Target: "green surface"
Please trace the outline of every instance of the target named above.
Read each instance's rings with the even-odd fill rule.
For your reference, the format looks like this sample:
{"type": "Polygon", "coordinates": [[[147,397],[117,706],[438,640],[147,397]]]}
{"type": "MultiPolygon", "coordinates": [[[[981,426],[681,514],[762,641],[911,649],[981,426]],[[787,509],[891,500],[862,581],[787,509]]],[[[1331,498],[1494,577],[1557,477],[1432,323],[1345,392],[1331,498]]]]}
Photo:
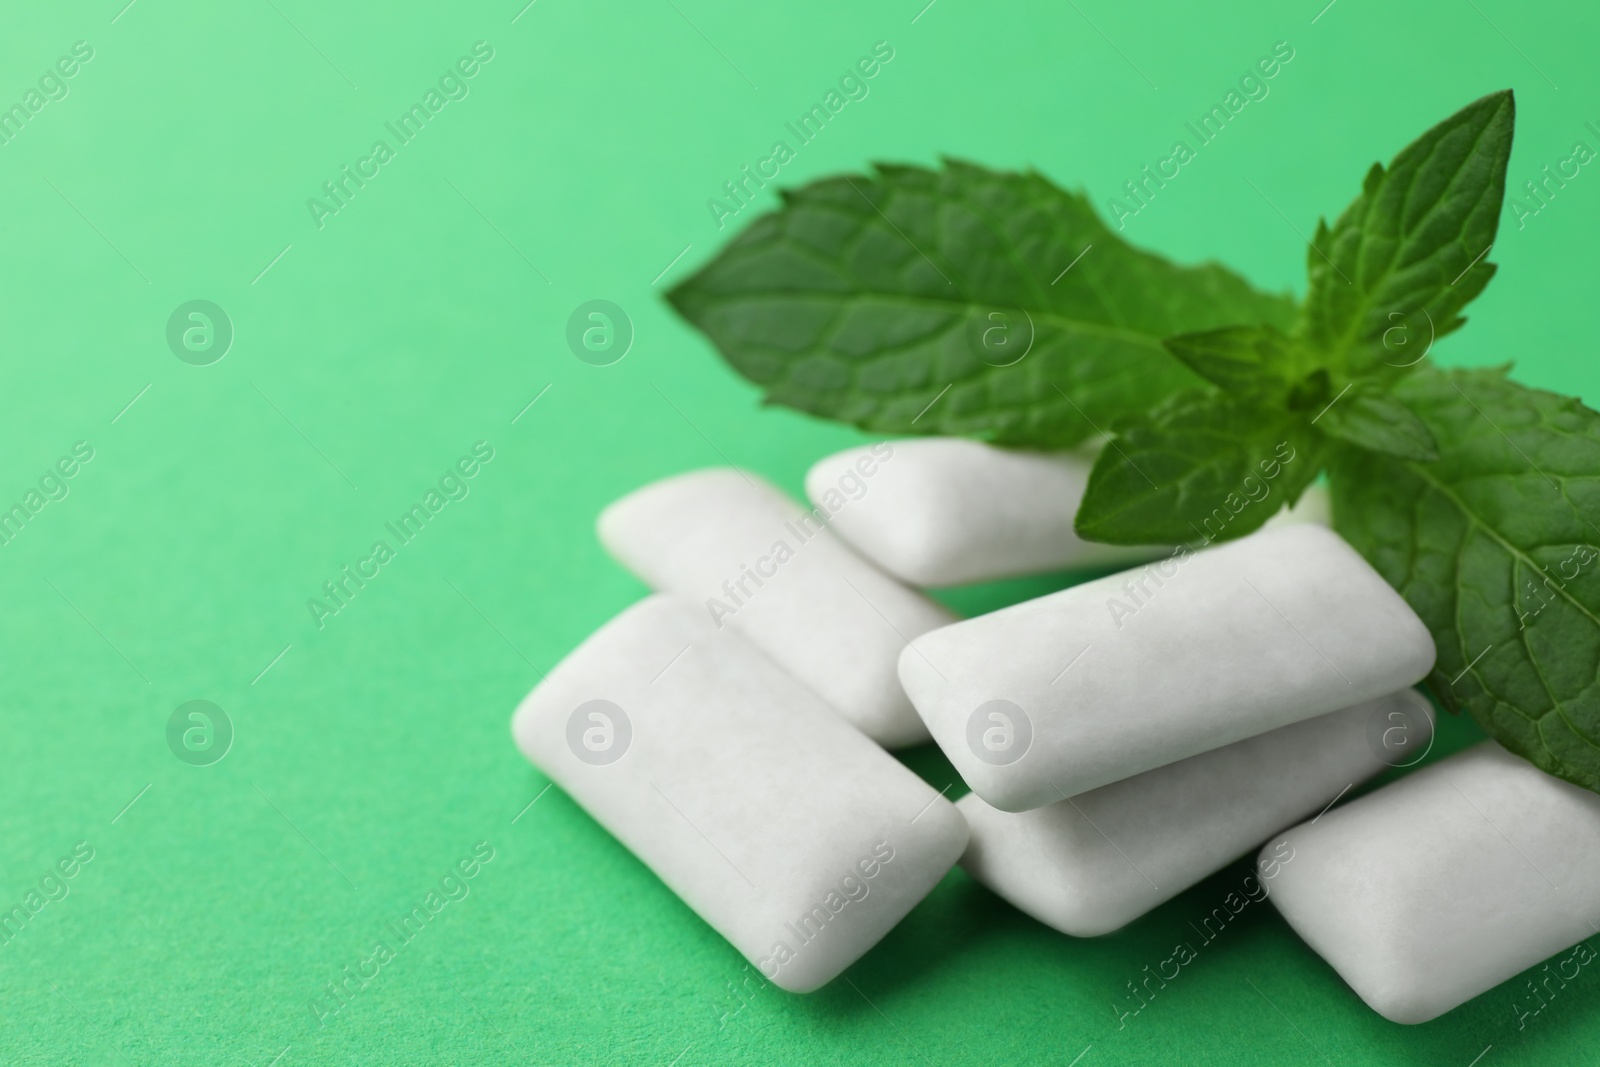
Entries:
{"type": "MultiPolygon", "coordinates": [[[[1041,171],[1102,201],[1170,148],[1279,39],[1296,54],[1247,108],[1125,227],[1131,240],[1187,262],[1214,255],[1270,290],[1302,286],[1304,234],[1347,201],[1365,169],[1465,102],[1506,85],[1519,93],[1512,190],[1600,138],[1600,80],[1591,55],[1600,17],[1581,4],[1333,4],[1203,6],[1082,3],[999,9],[964,1],[754,7],[694,0],[414,7],[247,0],[237,5],[69,3],[10,7],[0,45],[0,100],[18,100],[80,39],[94,54],[0,151],[0,288],[7,354],[0,383],[0,502],[20,501],[79,440],[94,453],[0,552],[4,775],[0,777],[0,902],[18,902],[83,841],[94,855],[0,952],[0,1062],[20,1064],[756,1063],[1205,1064],[1574,1063],[1594,1057],[1600,982],[1587,970],[1519,1030],[1516,982],[1420,1028],[1395,1027],[1368,1011],[1265,905],[1250,908],[1121,1030],[1113,1004],[1243,877],[1236,866],[1113,937],[1083,943],[1051,934],[955,873],[882,944],[829,989],[803,999],[756,986],[740,958],[556,789],[525,763],[508,740],[508,714],[539,674],[642,590],[595,545],[590,525],[602,504],[650,478],[733,459],[795,490],[811,460],[860,437],[757,401],[659,298],[724,239],[705,203],[881,40],[895,57],[780,173],[793,183],[882,158],[929,164],[941,153],[1041,171]],[[307,204],[480,39],[494,57],[319,230],[307,204]],[[457,897],[336,1013],[316,1017],[322,991],[440,885],[457,897]],[[628,356],[607,368],[580,363],[563,341],[569,313],[597,297],[625,307],[637,332],[628,356]],[[193,367],[167,349],[168,315],[195,298],[225,307],[237,334],[221,362],[193,367]],[[225,708],[237,735],[220,763],[192,767],[167,748],[168,717],[197,698],[225,708]],[[494,455],[409,545],[385,531],[480,440],[494,455]],[[396,551],[320,630],[306,602],[382,538],[396,551]],[[495,851],[470,880],[442,879],[481,842],[495,851]]],[[[1509,206],[1494,254],[1501,274],[1435,356],[1454,365],[1516,360],[1527,383],[1595,397],[1593,306],[1600,175],[1587,165],[1520,229],[1509,206]]],[[[1049,586],[1044,579],[951,596],[972,611],[1049,586]]],[[[949,767],[922,752],[908,759],[941,786],[949,767]]],[[[1455,722],[1440,750],[1470,742],[1472,726],[1455,722]]]]}

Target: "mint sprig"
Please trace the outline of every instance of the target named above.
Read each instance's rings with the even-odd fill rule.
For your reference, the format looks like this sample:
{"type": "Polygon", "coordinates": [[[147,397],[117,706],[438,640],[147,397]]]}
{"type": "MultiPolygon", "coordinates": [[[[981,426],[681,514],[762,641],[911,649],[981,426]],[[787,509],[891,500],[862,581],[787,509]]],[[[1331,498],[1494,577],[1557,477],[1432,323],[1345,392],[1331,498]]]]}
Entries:
{"type": "Polygon", "coordinates": [[[1336,527],[1403,595],[1429,627],[1439,651],[1430,686],[1447,708],[1467,710],[1492,737],[1547,771],[1600,793],[1600,457],[1600,415],[1576,400],[1519,386],[1501,371],[1442,371],[1426,360],[1436,340],[1463,326],[1463,309],[1488,285],[1514,127],[1514,98],[1505,90],[1467,105],[1365,176],[1360,193],[1331,226],[1320,221],[1308,251],[1308,292],[1302,304],[1259,293],[1221,266],[1181,267],[1122,243],[1083,200],[1035,174],[1008,174],[948,161],[941,170],[879,166],[874,176],[827,179],[786,195],[783,209],[756,222],[669,298],[771,400],[879,432],[966,434],[1010,445],[1056,449],[1110,428],[1075,521],[1081,536],[1117,544],[1212,543],[1252,532],[1326,470],[1332,486],[1336,527]]]}
{"type": "Polygon", "coordinates": [[[1316,381],[1308,379],[1314,370],[1300,345],[1270,323],[1231,326],[1168,337],[1162,343],[1173,356],[1203,378],[1237,398],[1299,408],[1326,402],[1327,375],[1316,381]]]}
{"type": "Polygon", "coordinates": [[[1459,311],[1482,291],[1496,270],[1484,257],[1495,237],[1502,204],[1514,122],[1514,95],[1506,90],[1481,98],[1437,125],[1398,154],[1387,169],[1375,163],[1364,180],[1362,192],[1331,227],[1320,221],[1307,257],[1309,287],[1304,309],[1303,336],[1349,374],[1373,373],[1402,361],[1387,352],[1382,338],[1399,324],[1420,330],[1430,323],[1430,337],[1442,337],[1464,324],[1459,311]]]}
{"type": "Polygon", "coordinates": [[[1441,449],[1437,462],[1423,463],[1356,449],[1341,450],[1330,469],[1336,529],[1398,589],[1433,633],[1439,656],[1428,686],[1452,710],[1464,708],[1500,743],[1552,774],[1600,792],[1600,530],[1589,516],[1600,516],[1600,414],[1571,398],[1528,388],[1506,378],[1505,369],[1444,371],[1428,368],[1397,386],[1396,396],[1428,426],[1441,449]]]}
{"type": "Polygon", "coordinates": [[[1440,458],[1437,444],[1426,424],[1393,395],[1365,385],[1329,406],[1319,419],[1319,428],[1326,434],[1352,446],[1404,459],[1432,462],[1440,458]]]}
{"type": "MultiPolygon", "coordinates": [[[[1422,359],[1398,350],[1416,345],[1410,334],[1427,328],[1429,338],[1459,328],[1462,308],[1484,288],[1494,271],[1484,256],[1494,239],[1510,149],[1514,108],[1509,91],[1484,97],[1443,121],[1398,154],[1387,169],[1377,163],[1367,173],[1362,192],[1331,228],[1321,222],[1308,257],[1309,293],[1296,328],[1286,337],[1267,324],[1239,326],[1168,339],[1171,352],[1238,402],[1245,399],[1254,407],[1240,416],[1267,427],[1287,413],[1303,412],[1332,455],[1337,448],[1357,448],[1424,462],[1438,458],[1431,433],[1391,391],[1422,359]]],[[[1177,499],[1178,512],[1144,526],[1126,520],[1127,511],[1110,487],[1124,482],[1109,471],[1125,462],[1116,449],[1102,451],[1076,522],[1080,535],[1127,544],[1152,543],[1179,521],[1197,522],[1207,502],[1185,505],[1177,499]],[[1122,512],[1123,522],[1104,521],[1113,509],[1122,512]]],[[[1120,423],[1118,435],[1159,440],[1162,430],[1153,414],[1120,423]]],[[[1188,480],[1214,461],[1203,452],[1186,452],[1174,441],[1172,455],[1188,455],[1195,472],[1172,471],[1175,481],[1188,480]]],[[[1249,532],[1250,524],[1238,524],[1227,536],[1249,532]]]]}
{"type": "Polygon", "coordinates": [[[879,164],[873,175],[828,178],[785,193],[783,209],[756,220],[667,298],[684,317],[708,335],[735,369],[765,390],[767,400],[878,432],[972,435],[1007,444],[1064,448],[1199,381],[1161,347],[1164,336],[1240,321],[1293,325],[1297,309],[1290,297],[1262,294],[1222,266],[1181,267],[1130,246],[1100,220],[1084,197],[1060,189],[1036,173],[1006,173],[948,160],[940,170],[879,164]]]}
{"type": "Polygon", "coordinates": [[[1322,438],[1301,413],[1237,402],[1216,394],[1196,393],[1177,396],[1146,417],[1128,421],[1109,449],[1117,461],[1095,463],[1075,522],[1079,535],[1089,539],[1120,544],[1200,544],[1240,536],[1258,529],[1279,507],[1293,503],[1321,470],[1324,459],[1322,438]]]}

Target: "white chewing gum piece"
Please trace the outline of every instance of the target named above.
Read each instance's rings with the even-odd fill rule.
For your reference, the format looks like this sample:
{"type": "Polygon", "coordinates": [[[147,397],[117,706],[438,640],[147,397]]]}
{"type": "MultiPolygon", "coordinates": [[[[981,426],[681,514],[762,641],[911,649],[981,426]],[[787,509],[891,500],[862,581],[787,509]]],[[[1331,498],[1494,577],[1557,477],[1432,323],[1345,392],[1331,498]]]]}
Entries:
{"type": "Polygon", "coordinates": [[[1005,812],[1036,808],[1236,741],[1405,688],[1428,674],[1436,655],[1431,635],[1403,599],[1339,536],[1317,524],[1286,525],[1196,553],[1185,548],[1154,564],[1090,582],[916,637],[900,657],[900,678],[931,733],[974,792],[1005,812]]]}
{"type": "Polygon", "coordinates": [[[1166,548],[1112,546],[1084,541],[1074,533],[1073,521],[1095,458],[1090,450],[1045,453],[1011,450],[967,439],[934,437],[887,442],[843,451],[819,460],[806,475],[806,491],[813,503],[834,513],[832,528],[843,539],[889,573],[917,586],[950,586],[1071,568],[1123,564],[1167,554],[1166,548]]]}
{"type": "Polygon", "coordinates": [[[605,549],[655,590],[677,594],[695,602],[708,620],[740,632],[874,740],[891,748],[927,742],[928,733],[897,680],[896,659],[908,640],[954,620],[954,614],[887,575],[838,540],[816,516],[755,475],[726,467],[679,475],[642,487],[603,510],[597,528],[605,549]]]}
{"type": "Polygon", "coordinates": [[[790,991],[807,992],[827,983],[872,947],[938,883],[966,847],[967,827],[955,807],[737,633],[715,627],[700,604],[654,595],[626,609],[566,657],[521,703],[512,720],[512,733],[521,751],[773,982],[790,991]]]}
{"type": "Polygon", "coordinates": [[[1318,812],[1358,783],[1428,747],[1433,733],[1432,708],[1422,694],[1407,688],[1381,698],[1284,727],[1103,786],[1064,801],[1020,813],[1002,812],[970,793],[956,803],[971,828],[971,841],[960,864],[978,881],[1022,911],[1061,932],[1079,937],[1096,936],[1118,929],[1253,850],[1282,829],[1318,812]]]}
{"type": "MultiPolygon", "coordinates": [[[[1278,850],[1270,898],[1291,926],[1371,1008],[1395,1023],[1416,1024],[1435,1018],[1560,951],[1600,933],[1600,796],[1547,774],[1491,741],[1467,749],[1291,830],[1264,851],[1278,850]],[[1292,859],[1281,858],[1285,842],[1292,859]]],[[[1535,993],[1515,987],[1509,995],[1535,1013],[1544,1005],[1535,993]]]]}
{"type": "MultiPolygon", "coordinates": [[[[806,491],[813,504],[834,514],[830,525],[839,537],[887,572],[915,586],[945,587],[1066,569],[1124,565],[1169,554],[1170,547],[1116,546],[1081,540],[1073,523],[1096,455],[1092,448],[1046,453],[1007,449],[967,439],[930,437],[886,442],[842,451],[819,460],[806,475],[806,491]]],[[[1327,492],[1321,485],[1308,488],[1293,508],[1280,509],[1268,525],[1301,522],[1329,524],[1327,492]]]]}

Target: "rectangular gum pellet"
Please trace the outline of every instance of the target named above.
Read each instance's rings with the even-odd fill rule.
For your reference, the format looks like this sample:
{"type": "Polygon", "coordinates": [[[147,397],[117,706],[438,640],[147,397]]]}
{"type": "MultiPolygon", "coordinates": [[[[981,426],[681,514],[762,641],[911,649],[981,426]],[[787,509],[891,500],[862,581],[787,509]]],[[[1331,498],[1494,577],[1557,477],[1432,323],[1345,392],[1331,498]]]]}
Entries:
{"type": "Polygon", "coordinates": [[[1183,548],[1159,561],[931,632],[915,639],[900,657],[900,678],[932,734],[973,791],[994,807],[1013,812],[1040,807],[1132,775],[1409,686],[1429,672],[1436,656],[1431,635],[1401,597],[1335,533],[1317,525],[1291,525],[1263,531],[1225,545],[1196,552],[1183,548]]]}
{"type": "Polygon", "coordinates": [[[519,749],[774,983],[789,991],[808,992],[831,980],[880,940],[951,868],[966,845],[967,828],[956,808],[731,629],[717,630],[698,604],[654,595],[623,611],[559,663],[518,707],[511,726],[519,749]]]}
{"type": "MultiPolygon", "coordinates": [[[[1121,566],[1167,554],[1171,548],[1108,545],[1081,540],[1073,524],[1096,454],[1090,447],[1050,453],[1007,449],[968,439],[931,437],[880,443],[842,451],[819,460],[806,475],[806,492],[814,504],[832,513],[832,529],[855,549],[889,573],[915,586],[943,587],[1074,568],[1121,566]]],[[[1251,506],[1279,512],[1270,522],[1328,522],[1327,492],[1318,486],[1307,490],[1293,509],[1280,511],[1282,493],[1274,493],[1272,479],[1263,479],[1251,506]]]]}
{"type": "Polygon", "coordinates": [[[954,620],[950,612],[890,577],[838,540],[827,526],[827,512],[809,511],[751,473],[724,468],[693,472],[652,483],[611,504],[599,517],[598,535],[609,552],[655,590],[679,594],[697,604],[702,614],[718,626],[737,630],[874,740],[891,748],[924,742],[929,736],[897,679],[896,658],[909,639],[954,620]]]}
{"type": "Polygon", "coordinates": [[[1011,450],[961,438],[923,438],[859,447],[825,457],[810,469],[805,484],[812,503],[835,511],[833,526],[838,535],[888,572],[917,586],[949,586],[1081,566],[1122,564],[1159,555],[1162,549],[1112,546],[1083,541],[1074,532],[1073,520],[1095,458],[1089,450],[1049,453],[1011,450]]]}
{"type": "Polygon", "coordinates": [[[1094,936],[1114,931],[1251,851],[1283,828],[1318,812],[1355,785],[1389,766],[1405,765],[1429,748],[1433,727],[1431,705],[1416,690],[1407,690],[1277,729],[1026,812],[1002,812],[971,793],[956,803],[970,826],[971,840],[960,864],[981,883],[1024,912],[1055,929],[1074,936],[1094,936]]]}
{"type": "Polygon", "coordinates": [[[1396,1023],[1425,1023],[1564,950],[1574,949],[1505,993],[1507,1023],[1517,1018],[1519,1030],[1597,954],[1584,941],[1600,933],[1600,796],[1544,773],[1490,740],[1429,766],[1329,813],[1315,823],[1295,827],[1262,851],[1279,857],[1271,898],[1292,927],[1376,1012],[1396,1023]]]}

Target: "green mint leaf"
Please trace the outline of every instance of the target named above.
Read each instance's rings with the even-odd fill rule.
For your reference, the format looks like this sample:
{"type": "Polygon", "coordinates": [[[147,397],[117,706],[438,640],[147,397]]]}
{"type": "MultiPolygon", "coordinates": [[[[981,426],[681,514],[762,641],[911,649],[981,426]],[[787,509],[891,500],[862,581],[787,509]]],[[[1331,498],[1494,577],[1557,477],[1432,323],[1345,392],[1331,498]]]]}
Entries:
{"type": "Polygon", "coordinates": [[[1600,533],[1590,516],[1600,517],[1600,414],[1573,399],[1525,387],[1504,378],[1504,370],[1426,370],[1403,380],[1394,394],[1425,422],[1441,447],[1438,462],[1421,463],[1354,449],[1341,451],[1331,466],[1335,526],[1411,604],[1434,635],[1439,657],[1429,687],[1452,710],[1464,708],[1501,744],[1548,772],[1600,792],[1600,533]]]}
{"type": "Polygon", "coordinates": [[[1036,173],[1006,173],[948,160],[941,169],[879,165],[874,175],[831,177],[785,193],[783,209],[755,220],[712,261],[668,294],[673,307],[708,336],[737,371],[765,389],[767,400],[878,432],[974,435],[1007,444],[1062,448],[1200,382],[1162,348],[1161,337],[1241,321],[1291,326],[1297,311],[1290,297],[1263,295],[1220,265],[1181,267],[1130,246],[1105,225],[1083,197],[1060,189],[1036,173]]]}
{"type": "Polygon", "coordinates": [[[1362,192],[1331,228],[1320,222],[1308,253],[1309,286],[1302,332],[1315,346],[1342,359],[1352,372],[1415,365],[1433,341],[1463,324],[1459,311],[1485,287],[1496,269],[1484,258],[1497,230],[1514,127],[1514,101],[1510,90],[1483,97],[1432,128],[1396,156],[1387,170],[1376,163],[1366,176],[1362,192]]]}
{"type": "Polygon", "coordinates": [[[1298,366],[1290,338],[1272,325],[1263,324],[1228,326],[1212,330],[1193,332],[1167,338],[1162,342],[1170,353],[1201,377],[1236,397],[1287,396],[1298,366]]]}
{"type": "Polygon", "coordinates": [[[1285,504],[1292,504],[1322,468],[1323,440],[1303,414],[1197,393],[1177,397],[1145,418],[1128,420],[1118,427],[1118,435],[1097,456],[1074,525],[1081,538],[1117,544],[1179,544],[1231,539],[1255,531],[1285,504]]]}
{"type": "Polygon", "coordinates": [[[1368,389],[1357,389],[1347,395],[1336,398],[1314,421],[1323,432],[1344,442],[1366,449],[1420,462],[1434,462],[1440,458],[1437,444],[1427,426],[1404,404],[1389,394],[1368,389]]]}
{"type": "Polygon", "coordinates": [[[1300,411],[1322,408],[1333,395],[1328,370],[1317,365],[1316,353],[1270,324],[1254,325],[1239,325],[1183,334],[1165,339],[1163,344],[1172,355],[1200,376],[1232,397],[1300,411]]]}

